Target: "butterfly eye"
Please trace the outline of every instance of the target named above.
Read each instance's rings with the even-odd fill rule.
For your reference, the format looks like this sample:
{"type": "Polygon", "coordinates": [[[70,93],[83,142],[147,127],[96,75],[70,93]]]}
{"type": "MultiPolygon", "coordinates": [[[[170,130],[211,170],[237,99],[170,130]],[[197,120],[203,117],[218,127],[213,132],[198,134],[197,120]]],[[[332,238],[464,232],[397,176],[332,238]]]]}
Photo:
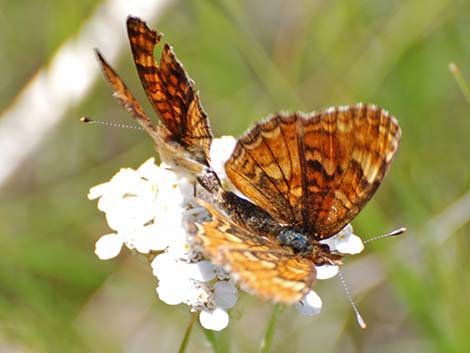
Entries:
{"type": "Polygon", "coordinates": [[[321,249],[325,251],[330,252],[330,247],[326,244],[322,244],[324,243],[320,244],[321,249]]]}

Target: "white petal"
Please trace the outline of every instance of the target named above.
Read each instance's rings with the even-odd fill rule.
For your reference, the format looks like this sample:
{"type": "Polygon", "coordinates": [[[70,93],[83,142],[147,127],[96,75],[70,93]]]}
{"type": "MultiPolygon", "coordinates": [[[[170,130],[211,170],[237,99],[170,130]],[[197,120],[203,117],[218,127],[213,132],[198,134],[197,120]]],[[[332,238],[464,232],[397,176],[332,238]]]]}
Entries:
{"type": "Polygon", "coordinates": [[[360,237],[357,236],[353,234],[348,235],[350,236],[341,237],[341,240],[338,240],[336,244],[336,250],[342,253],[347,254],[357,254],[363,251],[364,247],[364,245],[360,237]]]}
{"type": "Polygon", "coordinates": [[[92,200],[100,197],[109,190],[109,182],[107,182],[95,186],[91,188],[90,189],[88,195],[87,194],[88,199],[92,200]]]}
{"type": "Polygon", "coordinates": [[[160,281],[167,280],[171,281],[172,279],[177,280],[181,278],[187,279],[187,276],[185,274],[185,268],[186,263],[181,262],[176,259],[169,253],[164,253],[159,255],[152,261],[151,266],[153,270],[153,273],[160,281]]]}
{"type": "Polygon", "coordinates": [[[160,280],[158,286],[156,290],[159,297],[162,301],[169,305],[175,305],[183,303],[186,298],[189,289],[188,284],[182,281],[177,280],[171,281],[173,280],[160,280]]]}
{"type": "Polygon", "coordinates": [[[169,180],[158,180],[158,186],[156,203],[159,208],[164,212],[170,211],[175,208],[184,208],[189,201],[193,196],[194,189],[191,183],[171,179],[169,180]]]}
{"type": "Polygon", "coordinates": [[[162,210],[157,204],[156,216],[154,220],[155,223],[158,228],[158,232],[160,237],[164,237],[168,240],[169,244],[173,244],[175,246],[183,246],[187,239],[187,233],[182,221],[184,209],[180,208],[174,208],[170,210],[162,210]]]}
{"type": "Polygon", "coordinates": [[[117,197],[115,194],[107,192],[110,188],[99,198],[97,206],[98,209],[103,212],[107,212],[110,208],[111,210],[115,204],[119,201],[120,197],[117,197]]]}
{"type": "Polygon", "coordinates": [[[95,246],[95,253],[101,260],[105,260],[110,259],[116,257],[120,253],[123,243],[121,237],[116,234],[113,233],[102,236],[96,243],[95,246]]]}
{"type": "Polygon", "coordinates": [[[126,229],[133,226],[138,225],[142,226],[153,218],[154,214],[152,208],[153,204],[145,199],[137,197],[127,197],[116,202],[113,208],[106,211],[106,219],[108,224],[111,229],[116,230],[126,229]]]}
{"type": "Polygon", "coordinates": [[[225,179],[226,175],[224,165],[225,163],[231,155],[236,143],[236,139],[231,136],[223,136],[223,137],[215,139],[211,142],[210,152],[211,166],[219,177],[221,179],[225,179]]]}
{"type": "Polygon", "coordinates": [[[355,254],[359,253],[364,249],[364,245],[359,237],[353,234],[353,230],[352,225],[348,224],[339,232],[335,235],[325,240],[320,242],[328,245],[331,251],[338,251],[345,254],[355,254]]]}
{"type": "Polygon", "coordinates": [[[167,249],[169,246],[171,241],[170,238],[170,234],[161,231],[160,227],[154,224],[150,224],[143,227],[140,231],[136,237],[135,242],[135,247],[138,252],[144,253],[148,253],[151,251],[159,251],[167,249]]]}
{"type": "Polygon", "coordinates": [[[175,210],[175,212],[164,214],[163,213],[156,215],[158,216],[154,219],[155,225],[155,229],[158,235],[158,237],[166,239],[166,242],[170,245],[174,247],[185,247],[184,243],[186,243],[187,235],[186,229],[183,225],[182,220],[182,213],[175,210]]]}
{"type": "Polygon", "coordinates": [[[98,209],[104,212],[114,208],[116,204],[128,194],[137,195],[141,189],[147,182],[140,178],[136,171],[128,168],[124,169],[121,169],[111,180],[105,187],[106,188],[98,202],[98,209]]]}
{"type": "Polygon", "coordinates": [[[234,285],[227,281],[219,281],[214,284],[214,289],[215,301],[218,306],[222,308],[227,309],[232,307],[236,305],[237,299],[237,293],[238,293],[237,289],[234,285]]]}
{"type": "Polygon", "coordinates": [[[300,302],[296,304],[296,307],[301,314],[308,316],[313,316],[318,314],[321,312],[322,304],[321,298],[313,291],[310,291],[300,302]]]}
{"type": "Polygon", "coordinates": [[[159,169],[155,164],[155,159],[156,158],[152,157],[146,161],[137,169],[137,173],[141,176],[146,177],[148,180],[147,176],[154,175],[155,172],[159,170],[159,169]]]}
{"type": "Polygon", "coordinates": [[[187,264],[188,272],[188,277],[195,280],[200,281],[208,282],[215,278],[216,275],[214,266],[211,262],[207,261],[200,261],[196,263],[191,263],[187,264]]]}
{"type": "Polygon", "coordinates": [[[220,308],[216,308],[215,310],[210,311],[206,309],[201,311],[199,319],[201,324],[204,328],[216,331],[219,331],[227,327],[229,320],[229,315],[224,309],[220,308]]]}
{"type": "Polygon", "coordinates": [[[328,279],[333,277],[337,274],[339,269],[338,266],[334,265],[324,265],[320,266],[315,266],[316,272],[316,278],[321,280],[328,279]]]}

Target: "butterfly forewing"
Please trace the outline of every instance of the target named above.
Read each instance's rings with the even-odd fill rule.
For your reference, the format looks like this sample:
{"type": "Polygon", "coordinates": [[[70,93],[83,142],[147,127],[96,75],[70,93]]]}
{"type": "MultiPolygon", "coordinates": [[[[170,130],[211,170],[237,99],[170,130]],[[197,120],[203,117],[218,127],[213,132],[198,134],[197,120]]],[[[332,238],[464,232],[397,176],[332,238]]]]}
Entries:
{"type": "Polygon", "coordinates": [[[388,170],[399,144],[400,131],[395,119],[382,110],[373,106],[359,104],[352,107],[342,107],[307,116],[296,114],[285,116],[275,116],[257,125],[238,140],[234,151],[225,166],[227,174],[234,185],[258,206],[264,209],[282,223],[290,225],[316,239],[326,238],[335,234],[354,218],[372,196],[388,170]]]}
{"type": "Polygon", "coordinates": [[[197,225],[198,229],[194,239],[197,244],[201,245],[204,254],[216,264],[225,266],[230,272],[246,290],[263,298],[289,304],[299,301],[311,288],[315,281],[315,266],[311,260],[294,253],[289,249],[283,247],[273,238],[263,237],[235,223],[205,202],[199,201],[212,215],[212,222],[197,225]]]}
{"type": "Polygon", "coordinates": [[[147,116],[141,106],[119,76],[105,60],[101,54],[97,50],[96,53],[101,65],[107,82],[114,92],[114,96],[117,100],[147,132],[150,135],[155,139],[158,135],[157,130],[153,123],[147,116]]]}
{"type": "Polygon", "coordinates": [[[172,49],[168,44],[164,45],[159,65],[154,58],[154,47],[160,41],[160,36],[154,31],[149,29],[144,22],[137,18],[129,17],[127,23],[128,34],[134,59],[138,73],[146,93],[155,111],[168,131],[171,140],[180,144],[192,154],[196,160],[207,165],[209,161],[209,152],[212,136],[207,116],[199,102],[199,98],[193,87],[194,83],[189,77],[181,64],[177,59],[172,49]]]}
{"type": "Polygon", "coordinates": [[[295,206],[302,194],[301,185],[301,170],[297,137],[297,115],[285,117],[278,115],[266,121],[257,125],[245,135],[239,139],[231,156],[225,165],[227,174],[236,187],[254,203],[271,214],[275,218],[285,223],[301,223],[301,214],[295,206]]]}

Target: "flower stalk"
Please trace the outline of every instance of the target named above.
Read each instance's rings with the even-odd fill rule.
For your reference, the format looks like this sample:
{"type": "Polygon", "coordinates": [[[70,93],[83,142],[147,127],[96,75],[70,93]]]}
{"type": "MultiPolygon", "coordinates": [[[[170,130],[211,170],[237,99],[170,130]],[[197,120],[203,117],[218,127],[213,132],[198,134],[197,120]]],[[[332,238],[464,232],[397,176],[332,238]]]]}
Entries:
{"type": "Polygon", "coordinates": [[[179,348],[178,353],[185,353],[186,351],[187,345],[189,341],[189,338],[192,332],[195,323],[197,318],[197,313],[192,311],[191,315],[190,320],[184,334],[183,339],[181,343],[179,348]]]}
{"type": "Polygon", "coordinates": [[[261,343],[259,353],[269,353],[271,350],[272,342],[279,318],[284,310],[284,306],[280,304],[275,304],[272,311],[271,317],[268,324],[264,337],[261,343]]]}

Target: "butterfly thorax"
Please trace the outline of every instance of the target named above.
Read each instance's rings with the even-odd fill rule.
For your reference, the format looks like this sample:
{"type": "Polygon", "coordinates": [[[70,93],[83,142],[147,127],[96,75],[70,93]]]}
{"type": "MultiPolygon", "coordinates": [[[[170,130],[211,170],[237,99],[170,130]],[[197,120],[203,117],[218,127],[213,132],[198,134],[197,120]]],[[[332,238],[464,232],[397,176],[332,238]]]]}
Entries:
{"type": "Polygon", "coordinates": [[[283,226],[277,233],[277,239],[281,245],[288,247],[296,253],[300,254],[305,257],[309,258],[317,265],[341,265],[342,255],[332,253],[328,245],[327,244],[323,244],[300,232],[291,227],[283,226]]]}
{"type": "Polygon", "coordinates": [[[281,245],[287,246],[291,248],[296,252],[308,252],[313,249],[313,245],[306,235],[301,233],[290,227],[282,227],[277,234],[277,238],[281,245]]]}

